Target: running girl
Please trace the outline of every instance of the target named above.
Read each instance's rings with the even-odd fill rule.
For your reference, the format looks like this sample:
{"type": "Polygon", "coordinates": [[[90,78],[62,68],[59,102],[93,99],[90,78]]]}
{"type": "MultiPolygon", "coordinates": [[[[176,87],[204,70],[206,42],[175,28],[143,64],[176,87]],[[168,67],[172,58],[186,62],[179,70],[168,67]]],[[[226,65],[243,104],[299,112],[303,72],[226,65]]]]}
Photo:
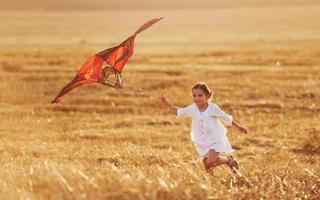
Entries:
{"type": "Polygon", "coordinates": [[[222,111],[217,104],[209,102],[212,95],[212,93],[206,83],[198,83],[192,87],[193,102],[194,103],[184,108],[178,108],[171,103],[165,95],[160,95],[160,104],[162,108],[168,108],[170,112],[178,117],[187,116],[192,116],[191,138],[202,161],[203,161],[206,171],[210,171],[216,166],[224,164],[228,165],[232,170],[239,169],[239,166],[231,154],[233,150],[226,134],[227,130],[220,121],[221,118],[226,124],[236,127],[241,132],[247,134],[247,129],[243,127],[238,123],[229,115],[222,111]],[[229,156],[223,157],[218,153],[225,153],[229,156]]]}

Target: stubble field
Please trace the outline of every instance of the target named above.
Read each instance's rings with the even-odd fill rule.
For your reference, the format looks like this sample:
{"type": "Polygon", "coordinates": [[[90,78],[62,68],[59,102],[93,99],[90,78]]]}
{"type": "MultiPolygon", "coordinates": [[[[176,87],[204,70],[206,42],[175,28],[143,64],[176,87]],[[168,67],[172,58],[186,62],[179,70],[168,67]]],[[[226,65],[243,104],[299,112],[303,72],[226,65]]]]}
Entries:
{"type": "Polygon", "coordinates": [[[90,12],[4,12],[0,14],[0,35],[1,39],[0,54],[0,104],[0,199],[7,199],[249,199],[320,199],[320,193],[320,37],[320,6],[299,7],[260,7],[247,9],[242,7],[217,10],[155,10],[136,10],[129,16],[126,11],[90,12]],[[178,119],[161,110],[158,105],[158,94],[165,93],[179,108],[192,103],[190,87],[199,81],[206,82],[214,92],[213,101],[249,129],[249,134],[244,136],[231,127],[228,131],[228,136],[235,150],[235,155],[241,166],[240,174],[234,175],[226,166],[217,167],[212,175],[205,172],[189,137],[190,119],[178,119]],[[63,97],[61,104],[51,105],[51,101],[64,85],[70,81],[86,58],[125,39],[141,24],[150,18],[164,16],[164,19],[137,37],[135,53],[123,72],[125,84],[143,89],[142,93],[128,89],[120,91],[93,84],[80,87],[63,97]]]}

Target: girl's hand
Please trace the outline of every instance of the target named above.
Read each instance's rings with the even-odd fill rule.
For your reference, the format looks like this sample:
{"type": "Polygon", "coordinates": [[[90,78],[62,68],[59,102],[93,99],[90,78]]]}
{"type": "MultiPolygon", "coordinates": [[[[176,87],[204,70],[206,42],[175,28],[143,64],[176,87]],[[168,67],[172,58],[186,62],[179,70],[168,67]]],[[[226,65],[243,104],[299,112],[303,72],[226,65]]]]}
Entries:
{"type": "Polygon", "coordinates": [[[247,132],[247,129],[241,126],[240,125],[239,130],[240,132],[246,134],[247,134],[248,130],[247,132]]]}
{"type": "Polygon", "coordinates": [[[162,94],[159,96],[160,105],[162,108],[166,107],[168,104],[168,100],[166,96],[162,94]]]}
{"type": "Polygon", "coordinates": [[[161,102],[159,102],[161,107],[165,109],[168,109],[170,112],[171,113],[175,115],[177,114],[177,110],[178,108],[173,105],[165,95],[161,94],[159,97],[159,101],[161,102]]]}

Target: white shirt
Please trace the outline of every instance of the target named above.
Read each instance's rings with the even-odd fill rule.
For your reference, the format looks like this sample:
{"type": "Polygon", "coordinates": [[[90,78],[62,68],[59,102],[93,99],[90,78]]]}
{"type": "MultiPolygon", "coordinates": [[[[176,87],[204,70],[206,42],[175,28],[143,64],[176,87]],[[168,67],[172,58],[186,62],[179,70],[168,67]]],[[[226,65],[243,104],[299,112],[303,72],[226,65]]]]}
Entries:
{"type": "Polygon", "coordinates": [[[197,145],[206,146],[210,145],[214,143],[229,144],[229,141],[226,135],[227,130],[223,125],[220,120],[221,119],[226,122],[227,125],[232,125],[233,120],[232,116],[227,114],[220,109],[218,105],[210,102],[206,110],[202,112],[199,111],[196,104],[192,104],[184,108],[177,109],[177,117],[188,116],[192,116],[192,129],[190,134],[193,142],[197,145]]]}

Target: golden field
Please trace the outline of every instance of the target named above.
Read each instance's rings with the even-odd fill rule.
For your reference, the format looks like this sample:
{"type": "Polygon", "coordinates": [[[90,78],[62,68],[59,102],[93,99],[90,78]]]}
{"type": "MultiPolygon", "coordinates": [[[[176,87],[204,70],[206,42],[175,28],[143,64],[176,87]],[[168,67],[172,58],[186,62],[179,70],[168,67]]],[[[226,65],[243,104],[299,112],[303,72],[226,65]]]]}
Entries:
{"type": "Polygon", "coordinates": [[[320,199],[320,6],[295,6],[272,7],[234,7],[221,9],[185,10],[158,10],[67,12],[50,11],[18,12],[8,11],[0,13],[0,74],[1,106],[0,113],[0,199],[320,199]],[[206,174],[189,137],[190,119],[178,119],[160,109],[158,105],[158,95],[163,92],[179,107],[191,104],[191,86],[200,81],[207,82],[214,92],[213,101],[248,129],[249,135],[242,135],[233,128],[229,128],[228,136],[235,151],[234,155],[240,163],[240,174],[234,175],[227,167],[221,166],[216,168],[213,174],[206,174]],[[134,55],[122,73],[126,85],[144,88],[142,92],[127,90],[120,91],[94,84],[82,86],[65,95],[60,104],[49,104],[61,88],[71,80],[86,58],[104,49],[120,43],[136,30],[140,24],[151,18],[161,16],[165,18],[137,37],[134,55]]]}

